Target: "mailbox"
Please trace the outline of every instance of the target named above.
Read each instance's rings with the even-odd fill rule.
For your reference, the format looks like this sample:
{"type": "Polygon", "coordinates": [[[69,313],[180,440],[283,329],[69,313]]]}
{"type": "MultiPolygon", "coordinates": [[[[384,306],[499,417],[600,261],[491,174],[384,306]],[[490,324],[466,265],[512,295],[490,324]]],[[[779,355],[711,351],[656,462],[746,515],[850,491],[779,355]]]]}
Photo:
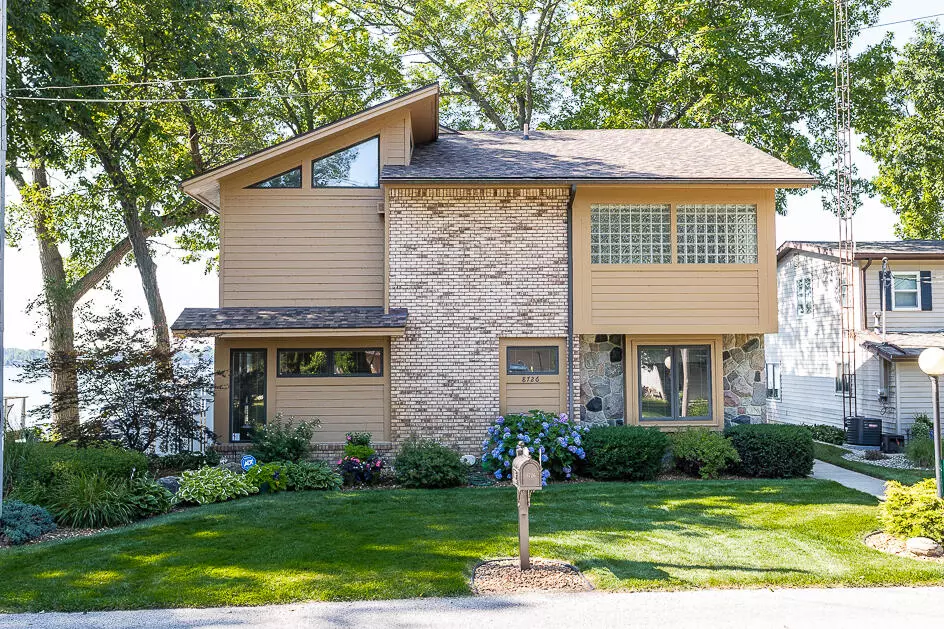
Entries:
{"type": "Polygon", "coordinates": [[[512,483],[518,490],[533,491],[542,489],[542,472],[539,460],[531,458],[529,451],[521,441],[517,448],[517,455],[513,461],[512,466],[512,483]]]}

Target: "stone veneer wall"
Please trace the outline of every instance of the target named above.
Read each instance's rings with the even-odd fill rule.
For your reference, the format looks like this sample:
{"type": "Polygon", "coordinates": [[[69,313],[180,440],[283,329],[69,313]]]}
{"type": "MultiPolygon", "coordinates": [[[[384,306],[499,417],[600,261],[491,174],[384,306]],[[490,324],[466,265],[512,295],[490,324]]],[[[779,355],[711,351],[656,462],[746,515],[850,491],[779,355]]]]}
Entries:
{"type": "MultiPolygon", "coordinates": [[[[390,307],[408,307],[409,317],[405,334],[391,341],[391,429],[395,444],[413,434],[433,438],[459,448],[464,453],[479,454],[487,425],[497,416],[499,408],[499,339],[505,337],[567,337],[567,263],[566,212],[569,188],[451,188],[390,188],[386,208],[389,238],[390,307]]],[[[566,373],[566,357],[560,356],[562,373],[566,373]]]]}
{"type": "Polygon", "coordinates": [[[736,334],[723,336],[723,376],[725,425],[736,423],[762,423],[766,421],[766,367],[763,335],[736,334]]]}
{"type": "Polygon", "coordinates": [[[622,425],[625,420],[625,383],[625,364],[624,335],[583,335],[579,336],[580,356],[580,420],[592,423],[616,425],[622,425]]]}

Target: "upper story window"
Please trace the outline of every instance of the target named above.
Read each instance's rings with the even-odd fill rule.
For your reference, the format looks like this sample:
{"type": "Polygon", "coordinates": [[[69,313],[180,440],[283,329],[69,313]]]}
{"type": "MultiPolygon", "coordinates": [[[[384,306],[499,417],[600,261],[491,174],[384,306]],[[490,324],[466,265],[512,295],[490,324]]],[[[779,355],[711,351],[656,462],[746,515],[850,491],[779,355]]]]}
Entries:
{"type": "Polygon", "coordinates": [[[694,263],[755,264],[758,258],[757,221],[756,205],[740,204],[694,204],[677,206],[677,243],[679,263],[694,263]]]}
{"type": "Polygon", "coordinates": [[[810,276],[804,276],[796,279],[796,288],[797,314],[800,316],[813,313],[813,299],[812,282],[810,276]]]}
{"type": "Polygon", "coordinates": [[[378,135],[367,140],[312,161],[312,188],[379,188],[379,176],[380,168],[379,153],[380,139],[378,135]]]}
{"type": "Polygon", "coordinates": [[[919,310],[921,305],[920,301],[919,278],[919,272],[892,272],[892,310],[919,310]]]}
{"type": "Polygon", "coordinates": [[[264,180],[248,186],[248,188],[268,189],[294,189],[301,188],[301,166],[299,166],[264,180]]]}
{"type": "Polygon", "coordinates": [[[591,262],[597,264],[650,264],[669,263],[671,259],[671,212],[669,204],[615,205],[603,205],[593,204],[591,208],[591,262]]]}

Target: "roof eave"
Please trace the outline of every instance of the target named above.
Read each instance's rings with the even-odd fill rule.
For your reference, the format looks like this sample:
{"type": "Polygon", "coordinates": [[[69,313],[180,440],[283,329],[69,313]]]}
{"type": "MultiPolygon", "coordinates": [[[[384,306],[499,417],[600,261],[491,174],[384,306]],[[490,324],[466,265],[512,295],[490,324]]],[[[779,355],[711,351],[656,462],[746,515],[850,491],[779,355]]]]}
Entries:
{"type": "Polygon", "coordinates": [[[405,326],[393,326],[389,327],[307,328],[236,328],[172,329],[174,336],[180,338],[261,338],[328,337],[359,337],[402,336],[405,332],[405,326]]]}
{"type": "Polygon", "coordinates": [[[818,184],[818,179],[769,179],[747,178],[670,178],[582,177],[548,178],[506,177],[449,177],[424,178],[420,177],[381,177],[380,182],[386,185],[486,184],[540,183],[550,185],[590,184],[607,185],[694,185],[698,184],[709,185],[731,185],[788,188],[808,188],[818,184]]]}
{"type": "Polygon", "coordinates": [[[285,140],[204,172],[181,182],[180,187],[182,191],[218,214],[220,208],[219,197],[219,181],[224,177],[310,143],[323,139],[342,129],[358,124],[427,98],[433,97],[433,120],[431,137],[434,141],[438,136],[438,119],[439,83],[434,83],[414,90],[312,130],[285,140]]]}

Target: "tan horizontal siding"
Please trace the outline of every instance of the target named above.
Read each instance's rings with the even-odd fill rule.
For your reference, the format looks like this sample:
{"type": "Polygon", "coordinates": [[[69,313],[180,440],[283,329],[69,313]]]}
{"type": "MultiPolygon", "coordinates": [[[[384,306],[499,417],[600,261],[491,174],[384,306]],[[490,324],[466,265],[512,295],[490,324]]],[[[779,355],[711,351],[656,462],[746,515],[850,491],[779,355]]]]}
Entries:
{"type": "Polygon", "coordinates": [[[380,134],[380,166],[407,164],[407,113],[399,112],[350,129],[312,145],[239,173],[221,182],[220,306],[335,305],[384,305],[384,220],[379,208],[383,201],[382,189],[311,189],[311,160],[380,134]],[[246,186],[299,165],[302,170],[302,188],[290,190],[247,189],[246,186]]]}

